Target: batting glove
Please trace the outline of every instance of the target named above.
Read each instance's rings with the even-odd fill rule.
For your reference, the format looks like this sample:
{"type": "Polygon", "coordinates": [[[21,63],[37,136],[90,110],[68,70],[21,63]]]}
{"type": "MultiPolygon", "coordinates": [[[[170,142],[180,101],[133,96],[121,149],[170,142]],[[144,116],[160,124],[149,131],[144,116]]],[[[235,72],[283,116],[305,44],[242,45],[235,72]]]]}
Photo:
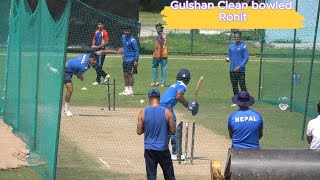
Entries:
{"type": "Polygon", "coordinates": [[[188,108],[191,112],[193,116],[197,114],[199,109],[199,104],[196,102],[191,102],[193,103],[189,104],[188,108]]]}

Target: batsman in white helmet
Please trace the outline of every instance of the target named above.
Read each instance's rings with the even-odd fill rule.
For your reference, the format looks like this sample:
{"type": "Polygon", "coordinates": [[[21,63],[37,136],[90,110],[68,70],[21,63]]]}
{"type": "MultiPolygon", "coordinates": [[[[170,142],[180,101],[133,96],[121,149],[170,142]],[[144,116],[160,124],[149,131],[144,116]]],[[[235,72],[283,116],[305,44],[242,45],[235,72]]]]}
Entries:
{"type": "MultiPolygon", "coordinates": [[[[189,70],[185,69],[181,69],[177,75],[177,82],[171,85],[164,93],[161,97],[160,101],[160,105],[170,109],[173,115],[174,122],[176,125],[176,117],[174,111],[174,106],[179,102],[185,107],[192,112],[192,115],[196,115],[198,112],[199,106],[200,105],[196,102],[189,103],[184,97],[184,95],[187,89],[187,85],[189,82],[191,77],[190,74],[189,70]]],[[[172,134],[170,138],[171,138],[172,151],[172,160],[177,160],[176,143],[176,135],[172,134]]]]}

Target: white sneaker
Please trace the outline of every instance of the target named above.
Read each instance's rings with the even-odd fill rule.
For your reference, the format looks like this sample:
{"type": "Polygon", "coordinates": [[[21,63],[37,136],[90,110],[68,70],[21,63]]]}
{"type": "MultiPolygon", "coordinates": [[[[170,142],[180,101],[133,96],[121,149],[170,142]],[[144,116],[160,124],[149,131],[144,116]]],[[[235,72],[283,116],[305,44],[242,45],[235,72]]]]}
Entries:
{"type": "Polygon", "coordinates": [[[127,96],[133,96],[134,94],[134,92],[132,91],[127,91],[129,92],[125,92],[124,95],[127,96]]]}
{"type": "Polygon", "coordinates": [[[150,84],[152,85],[150,86],[154,87],[158,87],[159,85],[159,83],[157,82],[155,82],[150,84]]]}
{"type": "Polygon", "coordinates": [[[129,93],[127,92],[129,91],[122,91],[124,92],[120,92],[119,95],[123,96],[129,93]]]}
{"type": "Polygon", "coordinates": [[[233,104],[230,106],[234,107],[238,105],[237,104],[233,104]]]}
{"type": "Polygon", "coordinates": [[[109,80],[109,79],[111,76],[110,75],[106,75],[105,80],[104,78],[103,84],[106,84],[109,80]]]}
{"type": "Polygon", "coordinates": [[[165,85],[163,84],[161,84],[161,87],[165,87],[165,85]]]}
{"type": "Polygon", "coordinates": [[[66,116],[70,117],[73,116],[72,112],[69,110],[65,110],[64,112],[66,116]]]}
{"type": "Polygon", "coordinates": [[[98,82],[94,82],[94,83],[91,84],[93,85],[99,85],[99,83],[98,82]]]}
{"type": "Polygon", "coordinates": [[[171,159],[174,161],[178,160],[177,159],[177,155],[171,155],[171,159]]]}

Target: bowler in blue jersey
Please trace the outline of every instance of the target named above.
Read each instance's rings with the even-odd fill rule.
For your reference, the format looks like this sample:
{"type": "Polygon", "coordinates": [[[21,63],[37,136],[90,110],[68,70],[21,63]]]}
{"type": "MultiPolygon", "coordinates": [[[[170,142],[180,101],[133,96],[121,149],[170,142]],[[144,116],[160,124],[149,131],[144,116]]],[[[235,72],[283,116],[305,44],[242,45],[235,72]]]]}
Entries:
{"type": "Polygon", "coordinates": [[[73,115],[69,109],[69,105],[71,98],[73,90],[72,76],[74,75],[78,76],[76,77],[82,81],[83,81],[83,74],[92,66],[96,65],[96,64],[98,60],[99,56],[107,54],[119,54],[123,51],[119,50],[117,51],[111,50],[102,50],[89,54],[84,54],[84,55],[73,58],[66,62],[64,76],[64,83],[67,90],[66,94],[65,95],[65,106],[64,113],[69,117],[73,115]]]}
{"type": "Polygon", "coordinates": [[[255,101],[253,97],[246,91],[242,91],[232,97],[232,103],[239,105],[239,110],[235,111],[229,116],[228,123],[228,128],[230,137],[232,140],[232,148],[260,148],[259,140],[263,135],[263,119],[260,113],[256,111],[248,108],[253,105],[255,101]]]}
{"type": "MultiPolygon", "coordinates": [[[[240,31],[236,31],[235,33],[234,31],[234,36],[235,42],[230,44],[227,57],[226,58],[226,62],[231,62],[230,65],[230,78],[233,90],[234,95],[238,94],[239,90],[238,86],[240,86],[242,92],[243,91],[247,91],[245,77],[245,67],[249,59],[249,54],[247,45],[241,42],[241,38],[242,34],[240,31]]],[[[237,106],[234,103],[233,106],[237,106]]]]}
{"type": "Polygon", "coordinates": [[[137,129],[137,134],[140,135],[144,133],[144,147],[145,151],[144,154],[146,166],[147,180],[157,180],[157,166],[159,163],[163,171],[164,179],[169,180],[175,180],[173,165],[170,152],[168,146],[168,133],[176,133],[176,127],[174,123],[172,114],[170,110],[164,107],[160,106],[159,102],[160,100],[160,92],[156,89],[151,89],[148,94],[150,106],[145,108],[141,110],[138,116],[137,129]]]}

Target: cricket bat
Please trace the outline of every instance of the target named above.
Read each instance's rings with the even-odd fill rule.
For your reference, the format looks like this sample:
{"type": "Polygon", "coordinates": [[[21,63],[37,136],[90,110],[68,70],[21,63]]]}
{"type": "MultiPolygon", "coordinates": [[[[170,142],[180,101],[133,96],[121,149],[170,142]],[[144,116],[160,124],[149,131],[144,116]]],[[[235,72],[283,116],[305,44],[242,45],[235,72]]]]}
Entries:
{"type": "Polygon", "coordinates": [[[195,98],[195,102],[198,102],[198,97],[201,84],[203,80],[203,76],[201,76],[197,83],[196,90],[195,98]]]}

